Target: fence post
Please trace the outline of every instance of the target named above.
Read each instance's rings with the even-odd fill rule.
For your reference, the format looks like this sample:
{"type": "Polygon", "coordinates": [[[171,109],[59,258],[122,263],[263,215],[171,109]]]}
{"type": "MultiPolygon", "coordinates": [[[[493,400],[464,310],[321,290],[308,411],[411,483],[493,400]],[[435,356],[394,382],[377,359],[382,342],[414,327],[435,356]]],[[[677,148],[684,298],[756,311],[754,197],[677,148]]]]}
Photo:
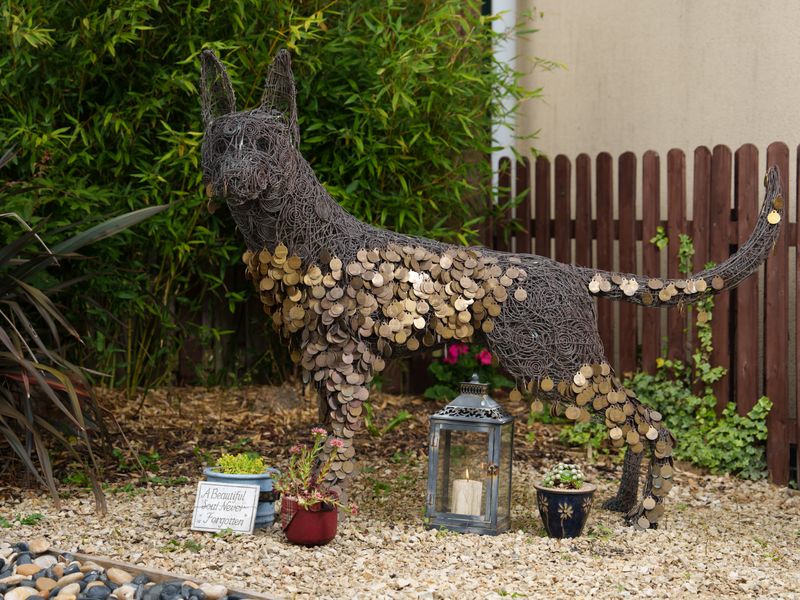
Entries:
{"type": "MultiPolygon", "coordinates": [[[[643,180],[642,187],[643,197],[642,206],[643,210],[642,219],[642,239],[643,275],[650,277],[659,277],[661,272],[660,261],[660,249],[649,241],[656,235],[660,220],[660,162],[659,155],[653,151],[647,151],[643,158],[643,180]]],[[[646,308],[643,312],[642,361],[641,369],[654,373],[656,359],[661,356],[661,310],[646,308]]]]}
{"type": "Polygon", "coordinates": [[[592,267],[592,198],[591,175],[591,158],[585,153],[579,155],[576,160],[576,204],[575,227],[575,263],[582,266],[592,267]]]}
{"type": "Polygon", "coordinates": [[[555,225],[555,259],[568,265],[571,261],[571,163],[565,155],[558,155],[555,160],[555,213],[554,217],[555,225]]]}
{"type": "MultiPolygon", "coordinates": [[[[619,272],[636,273],[636,176],[637,162],[635,154],[631,152],[626,152],[620,156],[618,166],[618,197],[619,233],[618,237],[619,267],[619,272]]],[[[622,374],[633,373],[636,368],[637,321],[636,316],[637,305],[624,302],[619,305],[619,361],[617,366],[618,372],[622,374]]]]}
{"type": "MultiPolygon", "coordinates": [[[[800,186],[795,182],[795,194],[788,189],[786,191],[786,206],[789,206],[789,200],[794,194],[795,216],[794,235],[791,240],[795,246],[795,297],[795,326],[794,330],[795,354],[795,432],[794,436],[795,446],[795,464],[798,468],[795,472],[797,479],[796,484],[800,487],[800,317],[800,281],[800,277],[797,273],[800,269],[800,186]]],[[[800,170],[800,145],[795,150],[795,165],[800,170]]],[[[800,173],[797,169],[794,173],[800,173]]]]}
{"type": "MultiPolygon", "coordinates": [[[[613,267],[613,173],[613,159],[609,153],[603,152],[596,158],[596,187],[597,193],[596,208],[596,265],[597,269],[612,271],[613,267]]],[[[613,306],[610,300],[599,298],[598,303],[598,330],[605,349],[606,357],[614,363],[614,337],[613,306]]]]}
{"type": "MultiPolygon", "coordinates": [[[[667,199],[668,221],[667,229],[668,241],[668,278],[682,278],[686,276],[679,272],[678,252],[679,248],[679,234],[686,232],[686,175],[685,156],[683,151],[678,149],[671,149],[667,156],[667,199]]],[[[686,338],[685,332],[687,319],[685,311],[679,310],[670,310],[667,319],[668,347],[668,358],[685,361],[687,357],[686,338]]]]}
{"type": "Polygon", "coordinates": [[[525,194],[520,203],[516,208],[516,219],[521,226],[521,229],[515,232],[516,246],[515,250],[519,253],[531,253],[531,193],[530,170],[530,162],[527,157],[523,157],[516,165],[516,182],[515,195],[525,194]]]}
{"type": "Polygon", "coordinates": [[[549,160],[545,157],[539,156],[536,161],[535,166],[535,206],[534,208],[535,220],[534,232],[535,236],[535,250],[537,255],[548,257],[550,256],[550,165],[549,160]]]}
{"type": "MultiPolygon", "coordinates": [[[[713,149],[711,171],[711,189],[709,259],[719,264],[730,256],[731,188],[731,151],[727,146],[719,145],[713,149]]],[[[712,323],[713,347],[710,359],[713,365],[721,366],[730,372],[731,363],[730,354],[730,294],[726,292],[715,296],[712,323]]],[[[725,404],[731,400],[730,387],[730,376],[722,378],[713,385],[718,402],[725,404]]]]}
{"type": "MultiPolygon", "coordinates": [[[[702,270],[709,261],[710,213],[711,181],[711,153],[707,147],[702,146],[695,148],[694,155],[692,236],[694,247],[694,272],[702,270]]],[[[696,315],[694,315],[688,324],[687,331],[692,343],[696,345],[696,315]]],[[[698,385],[698,393],[702,386],[698,385]]]]}
{"type": "MultiPolygon", "coordinates": [[[[787,484],[789,475],[788,400],[788,280],[788,228],[785,222],[775,246],[774,253],[767,259],[765,275],[765,328],[764,332],[765,390],[773,405],[767,420],[768,429],[767,454],[769,475],[772,482],[781,485],[787,484]]],[[[777,165],[780,170],[784,199],[789,196],[790,190],[788,185],[789,157],[788,146],[777,141],[767,148],[767,166],[777,165]]]]}
{"type": "Polygon", "coordinates": [[[711,153],[707,147],[702,146],[695,148],[694,155],[692,236],[695,250],[694,261],[694,271],[701,271],[710,260],[709,248],[711,232],[710,225],[710,205],[712,176],[711,171],[711,153]]]}
{"type": "MultiPolygon", "coordinates": [[[[794,225],[794,234],[791,242],[795,244],[795,268],[796,272],[795,279],[795,305],[796,309],[795,316],[795,340],[796,354],[795,367],[796,371],[795,386],[795,419],[796,429],[794,437],[798,480],[800,480],[800,317],[800,280],[796,273],[800,268],[800,176],[795,185],[795,194],[789,188],[785,192],[785,204],[788,208],[791,198],[795,206],[796,223],[794,225]]],[[[796,168],[800,169],[800,145],[796,149],[796,168]]],[[[784,226],[788,229],[789,223],[784,226]]],[[[799,169],[794,172],[800,173],[799,169]]]]}
{"type": "MultiPolygon", "coordinates": [[[[735,398],[739,414],[744,415],[756,404],[758,389],[758,321],[752,317],[758,307],[758,277],[752,277],[745,281],[734,291],[735,313],[735,335],[731,351],[735,366],[730,374],[732,382],[735,387],[735,398]]],[[[737,213],[738,241],[739,248],[745,243],[752,233],[757,220],[759,207],[759,178],[758,149],[753,144],[745,144],[735,152],[735,197],[737,213]]],[[[725,406],[722,399],[718,399],[717,409],[719,414],[725,406]]]]}

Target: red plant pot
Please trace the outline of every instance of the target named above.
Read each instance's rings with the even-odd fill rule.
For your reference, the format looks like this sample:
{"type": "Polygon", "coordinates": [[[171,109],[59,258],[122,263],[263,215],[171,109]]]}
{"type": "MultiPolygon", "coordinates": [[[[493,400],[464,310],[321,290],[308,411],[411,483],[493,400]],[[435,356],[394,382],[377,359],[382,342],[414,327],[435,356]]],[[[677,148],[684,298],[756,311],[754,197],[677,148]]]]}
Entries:
{"type": "Polygon", "coordinates": [[[315,546],[327,544],[337,535],[338,511],[337,506],[320,503],[306,507],[300,506],[294,498],[283,496],[281,500],[281,525],[288,541],[295,544],[309,546],[315,546]]]}

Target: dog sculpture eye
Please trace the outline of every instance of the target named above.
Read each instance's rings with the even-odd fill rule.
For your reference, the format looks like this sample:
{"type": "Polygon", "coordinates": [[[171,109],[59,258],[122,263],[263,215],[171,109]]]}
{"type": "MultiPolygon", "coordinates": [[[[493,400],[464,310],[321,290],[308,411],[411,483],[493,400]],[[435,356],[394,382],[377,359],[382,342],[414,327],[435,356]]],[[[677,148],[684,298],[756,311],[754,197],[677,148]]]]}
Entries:
{"type": "Polygon", "coordinates": [[[266,154],[270,152],[271,146],[266,138],[258,138],[255,143],[255,147],[257,151],[261,152],[266,154]]]}
{"type": "Polygon", "coordinates": [[[229,143],[229,139],[221,138],[215,142],[213,150],[214,150],[214,154],[218,155],[223,155],[227,151],[229,143]]]}
{"type": "Polygon", "coordinates": [[[241,127],[239,123],[235,120],[230,118],[223,120],[222,124],[222,134],[226,136],[234,136],[239,132],[241,127]]]}

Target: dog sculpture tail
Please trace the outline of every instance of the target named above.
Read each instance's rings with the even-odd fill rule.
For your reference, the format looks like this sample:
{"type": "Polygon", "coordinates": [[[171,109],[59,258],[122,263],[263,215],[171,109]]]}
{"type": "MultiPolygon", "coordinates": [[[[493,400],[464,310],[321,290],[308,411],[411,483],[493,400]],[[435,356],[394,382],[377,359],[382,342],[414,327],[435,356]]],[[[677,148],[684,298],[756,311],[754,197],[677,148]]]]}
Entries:
{"type": "Polygon", "coordinates": [[[578,274],[583,277],[590,291],[596,296],[625,301],[647,306],[659,307],[693,303],[702,298],[737,286],[757,269],[770,253],[780,232],[780,225],[784,212],[784,201],[782,196],[779,170],[773,166],[765,177],[766,194],[755,228],[749,239],[730,257],[718,265],[683,279],[668,279],[648,278],[633,274],[615,273],[583,267],[577,267],[578,274]]]}

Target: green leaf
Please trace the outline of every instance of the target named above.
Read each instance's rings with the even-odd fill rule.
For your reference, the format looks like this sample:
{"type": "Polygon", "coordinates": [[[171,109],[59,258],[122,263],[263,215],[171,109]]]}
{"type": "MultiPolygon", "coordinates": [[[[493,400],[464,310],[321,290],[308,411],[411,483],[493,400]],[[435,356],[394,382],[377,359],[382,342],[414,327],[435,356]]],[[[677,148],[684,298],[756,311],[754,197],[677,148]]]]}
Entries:
{"type": "Polygon", "coordinates": [[[53,247],[53,253],[57,255],[75,252],[85,246],[106,238],[113,236],[122,231],[136,225],[153,216],[169,208],[171,205],[160,205],[140,209],[126,214],[115,217],[97,225],[53,247]]]}

